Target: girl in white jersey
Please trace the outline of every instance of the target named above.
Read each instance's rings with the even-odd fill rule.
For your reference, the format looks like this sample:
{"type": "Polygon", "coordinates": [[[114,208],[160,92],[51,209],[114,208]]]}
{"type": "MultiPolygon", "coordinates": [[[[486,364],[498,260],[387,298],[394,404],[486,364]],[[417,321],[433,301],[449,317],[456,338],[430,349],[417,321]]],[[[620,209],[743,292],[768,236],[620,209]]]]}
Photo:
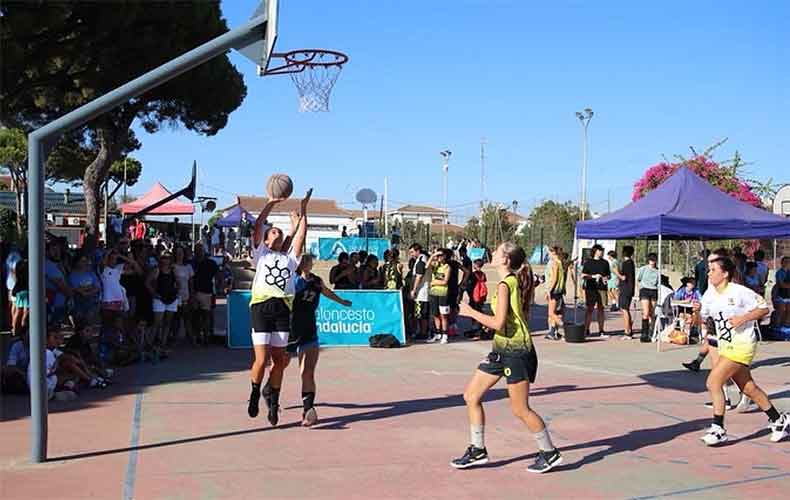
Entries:
{"type": "Polygon", "coordinates": [[[309,190],[301,203],[301,214],[291,213],[293,240],[285,237],[280,229],[267,224],[266,219],[274,206],[284,199],[270,198],[256,221],[253,236],[255,275],[252,286],[250,311],[252,332],[252,341],[255,357],[251,370],[251,391],[248,408],[248,414],[252,419],[258,415],[261,386],[267,365],[270,360],[272,364],[267,385],[266,403],[268,407],[268,421],[276,427],[279,417],[279,396],[284,370],[288,363],[286,348],[289,339],[291,307],[294,296],[294,276],[301,257],[307,230],[307,205],[313,190],[309,190]]]}
{"type": "Polygon", "coordinates": [[[714,446],[727,441],[727,435],[724,427],[725,397],[723,391],[724,384],[732,378],[743,394],[753,400],[768,417],[772,442],[777,442],[787,436],[790,425],[790,414],[784,413],[780,415],[765,393],[752,379],[750,367],[756,351],[757,340],[755,329],[758,321],[769,312],[767,304],[763,298],[744,286],[730,282],[736,271],[736,265],[728,258],[718,258],[711,262],[709,268],[709,280],[710,286],[702,298],[701,304],[694,307],[701,309],[701,319],[712,318],[716,325],[719,359],[709,374],[706,384],[713,402],[713,422],[709,430],[701,439],[707,446],[714,446]]]}

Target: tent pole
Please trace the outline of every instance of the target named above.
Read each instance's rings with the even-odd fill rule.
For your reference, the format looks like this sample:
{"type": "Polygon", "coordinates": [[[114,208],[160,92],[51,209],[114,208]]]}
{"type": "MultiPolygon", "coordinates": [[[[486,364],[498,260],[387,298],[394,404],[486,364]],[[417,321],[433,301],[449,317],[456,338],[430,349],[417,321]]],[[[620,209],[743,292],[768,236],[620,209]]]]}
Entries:
{"type": "MultiPolygon", "coordinates": [[[[658,269],[659,273],[658,296],[658,301],[656,305],[659,309],[662,305],[661,295],[662,281],[662,235],[659,230],[658,237],[658,269]]],[[[659,332],[656,339],[657,347],[657,352],[661,352],[661,325],[659,321],[658,315],[656,315],[656,324],[659,332]]]]}

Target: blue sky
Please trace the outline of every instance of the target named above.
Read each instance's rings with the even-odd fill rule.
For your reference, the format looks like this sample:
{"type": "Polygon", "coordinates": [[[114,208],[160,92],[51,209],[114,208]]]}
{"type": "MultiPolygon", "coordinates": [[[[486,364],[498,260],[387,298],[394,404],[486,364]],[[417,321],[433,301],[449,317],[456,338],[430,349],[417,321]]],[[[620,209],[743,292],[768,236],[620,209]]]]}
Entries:
{"type": "MultiPolygon", "coordinates": [[[[724,137],[730,138],[717,157],[726,159],[737,149],[748,162],[751,177],[790,182],[790,163],[785,152],[790,136],[790,38],[786,24],[790,16],[790,2],[681,2],[461,0],[343,0],[335,2],[281,0],[278,51],[313,46],[343,50],[351,57],[332,94],[331,113],[299,113],[296,91],[288,76],[258,78],[249,61],[234,53],[230,58],[244,75],[249,96],[218,135],[208,138],[182,130],[139,134],[144,147],[135,154],[144,164],[142,179],[130,192],[141,193],[158,179],[173,190],[183,185],[193,160],[200,166],[200,194],[219,197],[220,206],[231,204],[235,194],[262,194],[266,178],[273,172],[288,172],[294,180],[297,193],[313,186],[316,197],[333,198],[347,208],[357,208],[353,194],[363,186],[382,192],[384,175],[389,178],[390,207],[409,203],[441,205],[441,149],[452,149],[448,205],[456,222],[474,213],[480,198],[480,139],[487,138],[486,199],[507,203],[517,199],[521,213],[542,199],[578,200],[581,153],[581,128],[573,113],[589,105],[596,113],[590,125],[589,201],[593,210],[605,211],[609,194],[613,210],[628,203],[634,181],[664,154],[687,153],[690,144],[701,149],[724,137]]],[[[221,6],[231,28],[247,20],[259,0],[225,0],[221,6]]]]}

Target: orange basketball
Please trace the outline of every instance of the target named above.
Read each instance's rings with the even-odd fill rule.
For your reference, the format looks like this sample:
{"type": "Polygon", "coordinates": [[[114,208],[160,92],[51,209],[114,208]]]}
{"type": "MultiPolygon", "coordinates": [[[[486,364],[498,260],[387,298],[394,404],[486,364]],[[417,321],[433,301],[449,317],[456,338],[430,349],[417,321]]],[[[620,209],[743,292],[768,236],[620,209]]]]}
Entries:
{"type": "Polygon", "coordinates": [[[268,179],[266,187],[267,194],[271,198],[280,198],[284,199],[290,197],[293,191],[293,184],[291,179],[287,174],[274,174],[268,179]]]}

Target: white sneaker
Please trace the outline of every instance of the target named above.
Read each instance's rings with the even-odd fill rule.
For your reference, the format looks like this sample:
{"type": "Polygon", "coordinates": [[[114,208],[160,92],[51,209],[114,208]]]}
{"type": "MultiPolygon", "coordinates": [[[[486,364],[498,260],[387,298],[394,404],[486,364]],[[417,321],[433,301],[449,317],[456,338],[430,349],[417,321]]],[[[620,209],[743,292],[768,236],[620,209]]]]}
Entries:
{"type": "Polygon", "coordinates": [[[714,446],[718,445],[727,441],[727,437],[726,430],[722,427],[716,424],[712,424],[708,431],[701,439],[707,446],[714,446]]]}
{"type": "Polygon", "coordinates": [[[740,400],[735,409],[738,413],[745,413],[751,411],[754,407],[752,400],[746,396],[742,395],[740,400]]]}
{"type": "Polygon", "coordinates": [[[447,344],[449,343],[449,339],[447,334],[444,334],[439,336],[440,338],[440,344],[447,344]]]}
{"type": "Polygon", "coordinates": [[[312,408],[308,409],[303,418],[302,425],[305,427],[310,427],[316,424],[318,420],[317,412],[313,406],[312,408]]]}
{"type": "Polygon", "coordinates": [[[440,336],[434,335],[436,334],[432,334],[426,339],[426,343],[434,343],[438,341],[440,336]]]}
{"type": "Polygon", "coordinates": [[[783,413],[778,420],[770,424],[769,427],[771,430],[770,442],[778,442],[790,435],[790,413],[783,413]]]}

